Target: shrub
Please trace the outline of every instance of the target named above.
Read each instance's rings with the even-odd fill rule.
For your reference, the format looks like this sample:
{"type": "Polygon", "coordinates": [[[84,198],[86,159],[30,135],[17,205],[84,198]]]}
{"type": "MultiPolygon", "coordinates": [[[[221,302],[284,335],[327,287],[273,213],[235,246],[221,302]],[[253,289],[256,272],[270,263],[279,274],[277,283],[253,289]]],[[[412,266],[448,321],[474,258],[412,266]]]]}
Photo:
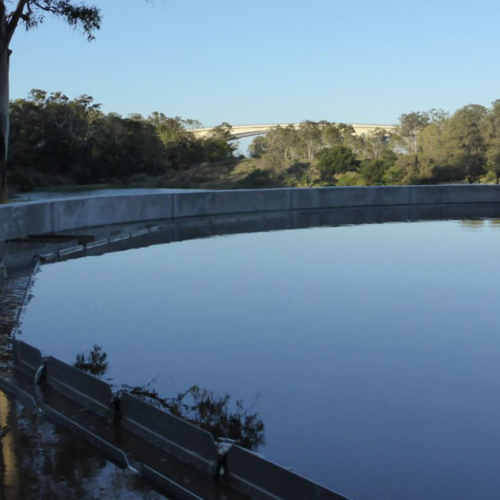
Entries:
{"type": "Polygon", "coordinates": [[[258,188],[269,187],[273,185],[273,178],[271,173],[269,170],[265,170],[253,168],[243,180],[243,184],[247,187],[254,188],[258,188]]]}

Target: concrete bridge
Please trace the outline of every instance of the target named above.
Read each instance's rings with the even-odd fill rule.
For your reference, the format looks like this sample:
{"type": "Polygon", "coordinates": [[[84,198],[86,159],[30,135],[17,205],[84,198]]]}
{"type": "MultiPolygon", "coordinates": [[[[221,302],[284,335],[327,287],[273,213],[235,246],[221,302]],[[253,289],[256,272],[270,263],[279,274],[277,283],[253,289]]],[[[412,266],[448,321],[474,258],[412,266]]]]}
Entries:
{"type": "MultiPolygon", "coordinates": [[[[238,139],[255,136],[267,133],[269,130],[278,126],[283,127],[287,127],[291,125],[296,128],[300,127],[301,123],[287,123],[283,124],[250,125],[237,125],[232,127],[232,136],[238,139]]],[[[353,127],[356,135],[360,135],[373,133],[377,129],[384,129],[389,132],[393,131],[396,127],[393,125],[358,124],[346,124],[353,127]]],[[[202,138],[212,133],[213,127],[208,128],[204,128],[194,129],[193,132],[196,136],[202,138]]]]}

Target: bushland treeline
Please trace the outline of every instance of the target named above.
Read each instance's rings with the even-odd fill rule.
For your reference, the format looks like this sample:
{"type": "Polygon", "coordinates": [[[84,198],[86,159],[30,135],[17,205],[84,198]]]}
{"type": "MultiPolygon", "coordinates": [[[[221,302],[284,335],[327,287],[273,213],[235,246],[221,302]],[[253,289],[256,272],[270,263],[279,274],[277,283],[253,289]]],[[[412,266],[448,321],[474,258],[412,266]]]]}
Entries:
{"type": "Polygon", "coordinates": [[[48,93],[42,90],[32,90],[26,99],[19,99],[11,102],[11,138],[9,183],[23,190],[28,190],[37,186],[106,183],[145,176],[161,176],[205,162],[220,162],[232,158],[236,147],[230,135],[230,126],[225,123],[216,128],[208,138],[197,139],[191,130],[202,125],[195,120],[184,120],[179,117],[171,118],[156,112],[145,118],[138,114],[123,117],[115,113],[105,114],[91,96],[84,95],[71,100],[61,92],[48,93]]]}
{"type": "Polygon", "coordinates": [[[377,129],[371,134],[356,136],[351,126],[324,121],[318,122],[305,121],[297,128],[291,126],[274,128],[264,137],[256,137],[250,147],[251,155],[258,160],[253,174],[255,181],[263,184],[274,179],[285,183],[290,186],[347,185],[431,184],[453,182],[500,182],[500,100],[496,100],[489,109],[479,105],[468,105],[450,115],[440,110],[402,114],[398,126],[392,130],[377,129]]]}
{"type": "Polygon", "coordinates": [[[357,136],[352,126],[324,121],[303,121],[299,127],[275,127],[265,136],[256,137],[250,146],[251,161],[246,160],[239,165],[235,157],[237,145],[231,134],[231,125],[224,123],[215,128],[207,138],[197,138],[192,130],[201,126],[199,121],[166,116],[156,111],[147,117],[136,114],[123,117],[115,113],[104,113],[92,97],[84,95],[72,100],[60,92],[49,93],[41,90],[32,90],[27,98],[11,101],[11,142],[9,183],[18,189],[26,191],[37,187],[102,184],[140,184],[144,178],[147,185],[176,187],[249,187],[426,184],[457,182],[500,182],[500,99],[487,108],[479,105],[467,105],[451,115],[439,110],[402,114],[395,129],[376,129],[373,133],[357,136]]]}

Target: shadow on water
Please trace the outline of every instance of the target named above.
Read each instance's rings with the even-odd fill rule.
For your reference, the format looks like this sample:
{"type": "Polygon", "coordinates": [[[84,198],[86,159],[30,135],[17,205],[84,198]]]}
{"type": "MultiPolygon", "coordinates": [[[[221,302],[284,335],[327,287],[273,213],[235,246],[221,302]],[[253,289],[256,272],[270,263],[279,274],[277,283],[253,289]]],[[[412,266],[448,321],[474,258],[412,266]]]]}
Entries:
{"type": "MultiPolygon", "coordinates": [[[[260,445],[265,445],[265,426],[258,413],[253,411],[253,405],[246,409],[242,400],[238,400],[233,403],[229,394],[218,395],[211,391],[195,385],[174,397],[167,398],[161,396],[154,387],[155,380],[144,386],[138,386],[120,385],[119,389],[147,402],[197,426],[211,433],[215,439],[229,439],[250,450],[257,451],[260,445]]],[[[106,355],[101,346],[95,345],[90,352],[77,354],[74,366],[79,369],[90,374],[101,378],[107,373],[109,366],[106,355]]]]}

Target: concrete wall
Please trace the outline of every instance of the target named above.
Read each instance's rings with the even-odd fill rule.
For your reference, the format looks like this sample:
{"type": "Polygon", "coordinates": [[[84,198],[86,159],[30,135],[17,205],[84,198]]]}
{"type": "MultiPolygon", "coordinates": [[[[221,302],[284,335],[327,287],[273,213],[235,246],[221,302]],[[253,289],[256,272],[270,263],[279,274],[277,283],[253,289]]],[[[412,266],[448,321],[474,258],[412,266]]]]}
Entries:
{"type": "Polygon", "coordinates": [[[212,191],[160,194],[98,196],[13,204],[0,206],[0,241],[29,235],[76,230],[84,228],[124,223],[173,218],[287,210],[300,210],[356,207],[432,205],[500,203],[500,187],[493,185],[447,185],[441,186],[342,187],[318,188],[212,191]]]}
{"type": "Polygon", "coordinates": [[[171,218],[173,213],[172,208],[173,200],[169,194],[148,194],[143,195],[96,196],[36,202],[18,203],[0,206],[0,241],[32,234],[40,234],[75,230],[87,227],[112,225],[128,222],[139,222],[149,220],[171,218]]]}

